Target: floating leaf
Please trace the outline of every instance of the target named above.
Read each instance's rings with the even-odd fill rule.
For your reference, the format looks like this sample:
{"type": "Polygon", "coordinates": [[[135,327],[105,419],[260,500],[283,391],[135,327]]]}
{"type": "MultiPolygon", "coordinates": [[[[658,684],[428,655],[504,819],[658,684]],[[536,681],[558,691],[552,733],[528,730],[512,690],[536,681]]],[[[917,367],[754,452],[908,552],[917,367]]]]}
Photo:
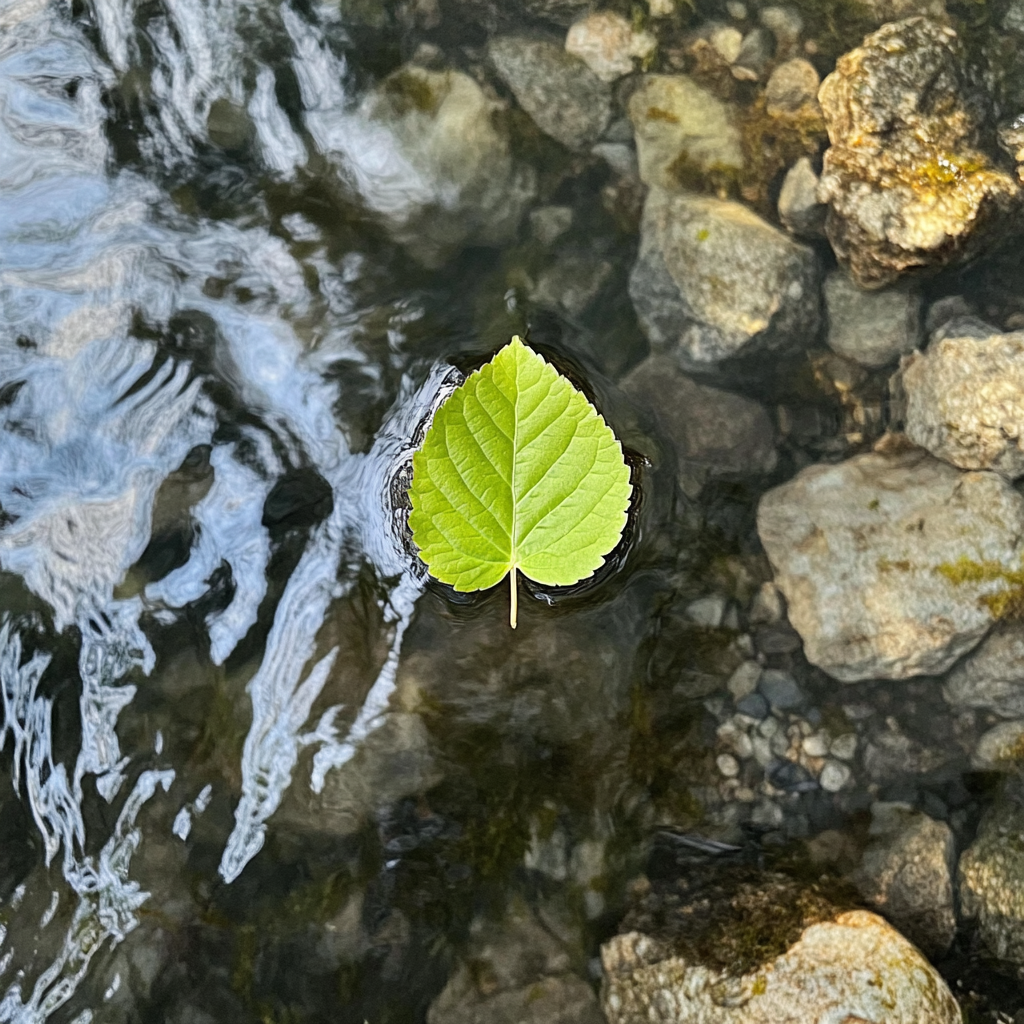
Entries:
{"type": "Polygon", "coordinates": [[[488,363],[472,374],[439,409],[420,449],[414,456],[409,524],[423,560],[435,578],[463,592],[490,588],[510,576],[512,628],[517,621],[517,571],[543,586],[571,585],[592,574],[621,537],[631,493],[630,474],[619,443],[601,416],[574,386],[516,336],[488,363]]]}

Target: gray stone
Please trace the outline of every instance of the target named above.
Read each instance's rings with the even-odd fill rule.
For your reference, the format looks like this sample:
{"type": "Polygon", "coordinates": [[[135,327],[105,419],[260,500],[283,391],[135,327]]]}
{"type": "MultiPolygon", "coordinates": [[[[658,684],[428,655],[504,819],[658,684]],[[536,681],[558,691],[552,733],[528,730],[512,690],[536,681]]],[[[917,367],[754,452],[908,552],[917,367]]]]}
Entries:
{"type": "Polygon", "coordinates": [[[923,338],[922,324],[923,302],[918,291],[903,287],[873,291],[864,291],[841,269],[827,276],[823,289],[828,322],[827,343],[834,352],[867,367],[882,367],[915,350],[923,338]]]}
{"type": "Polygon", "coordinates": [[[427,1024],[604,1024],[597,998],[588,984],[570,970],[574,950],[565,946],[523,903],[515,903],[501,924],[478,918],[472,925],[467,953],[444,988],[431,1005],[427,1014],[427,1024]]]}
{"type": "Polygon", "coordinates": [[[971,757],[971,765],[974,769],[982,771],[1016,772],[1024,758],[1024,718],[1000,723],[987,730],[980,738],[971,757]]]}
{"type": "Polygon", "coordinates": [[[745,35],[738,54],[734,62],[735,66],[752,72],[755,78],[761,76],[773,54],[774,46],[774,40],[771,32],[764,28],[758,27],[753,29],[745,35]]]}
{"type": "Polygon", "coordinates": [[[1024,553],[1024,500],[998,474],[980,472],[963,473],[918,449],[908,450],[893,439],[888,446],[835,465],[813,465],[762,498],[758,512],[759,534],[787,602],[789,620],[803,639],[806,658],[842,681],[942,673],[978,643],[991,626],[996,611],[1013,595],[1013,586],[991,569],[995,565],[1017,573],[1024,553]],[[978,565],[989,565],[989,571],[972,571],[978,565]]]}
{"type": "Polygon", "coordinates": [[[409,64],[390,75],[365,98],[354,117],[349,160],[355,183],[366,205],[380,217],[389,234],[424,265],[438,267],[465,245],[500,245],[511,241],[536,188],[533,170],[517,166],[512,158],[508,136],[493,118],[496,106],[473,79],[457,71],[436,72],[409,64]]]}
{"type": "Polygon", "coordinates": [[[926,350],[903,361],[900,378],[906,400],[905,429],[908,437],[940,458],[962,469],[990,469],[1012,480],[1024,474],[1024,332],[984,337],[944,337],[926,350]]]}
{"type": "Polygon", "coordinates": [[[812,166],[810,159],[806,156],[801,158],[787,171],[779,196],[777,208],[779,217],[784,226],[795,235],[806,238],[823,238],[827,207],[818,201],[817,194],[819,179],[812,166]]]}
{"type": "Polygon", "coordinates": [[[580,151],[588,149],[598,140],[610,120],[611,101],[609,88],[581,60],[551,41],[514,36],[492,38],[487,51],[495,68],[520,105],[542,131],[570,149],[580,151]]]}
{"type": "Polygon", "coordinates": [[[828,760],[823,767],[819,777],[819,783],[824,792],[838,793],[848,784],[852,776],[852,771],[848,766],[838,761],[828,760]]]}
{"type": "Polygon", "coordinates": [[[641,181],[649,185],[678,191],[689,176],[701,176],[712,170],[729,172],[743,169],[741,138],[730,107],[685,75],[647,75],[629,100],[629,114],[634,127],[641,181]]]}
{"type": "Polygon", "coordinates": [[[973,708],[992,712],[1004,718],[1024,718],[1024,625],[1014,619],[996,625],[980,645],[950,671],[943,688],[943,696],[949,704],[956,708],[973,708]]]}
{"type": "Polygon", "coordinates": [[[609,1024],[777,1024],[808,1021],[884,1021],[888,1024],[961,1024],[960,1009],[942,978],[913,946],[882,919],[866,911],[851,911],[805,928],[797,941],[776,958],[738,976],[673,951],[672,943],[633,930],[605,942],[601,952],[605,976],[601,1000],[609,1024]]]}
{"type": "Polygon", "coordinates": [[[769,669],[762,672],[759,683],[759,690],[772,707],[779,710],[789,710],[799,707],[805,703],[805,697],[797,682],[790,673],[775,669],[769,669]]]}
{"type": "Polygon", "coordinates": [[[771,74],[766,85],[765,96],[768,114],[774,116],[796,113],[806,106],[816,106],[820,79],[814,66],[808,61],[802,58],[793,58],[778,65],[771,74]]]}
{"type": "Polygon", "coordinates": [[[755,691],[762,673],[762,667],[757,661],[747,660],[737,667],[728,680],[727,687],[735,700],[740,701],[755,691]]]}
{"type": "Polygon", "coordinates": [[[952,943],[956,929],[953,895],[953,879],[956,861],[954,836],[946,823],[934,820],[904,804],[877,803],[872,806],[871,838],[852,880],[865,900],[929,956],[942,956],[952,943]]]}
{"type": "Polygon", "coordinates": [[[864,40],[864,45],[842,56],[818,94],[832,146],[825,153],[818,198],[830,205],[826,228],[835,253],[864,288],[888,285],[910,271],[933,270],[970,258],[1014,230],[1019,218],[1021,191],[1015,179],[998,168],[980,147],[982,127],[989,115],[990,102],[968,73],[963,47],[953,29],[920,16],[885,25],[864,40]]]}
{"type": "Polygon", "coordinates": [[[796,48],[804,28],[803,19],[794,7],[770,5],[761,9],[759,19],[762,25],[771,31],[775,38],[778,50],[782,53],[790,52],[796,48]]]}
{"type": "Polygon", "coordinates": [[[976,920],[981,938],[999,959],[1024,966],[1024,810],[1017,801],[1004,800],[984,815],[976,839],[960,858],[958,874],[961,910],[966,918],[976,920]]]}
{"type": "Polygon", "coordinates": [[[697,493],[708,479],[767,474],[776,466],[775,431],[768,413],[759,403],[736,394],[697,383],[681,372],[670,357],[655,354],[633,370],[622,383],[623,390],[639,407],[651,410],[657,423],[675,450],[681,486],[690,495],[697,493]]]}
{"type": "Polygon", "coordinates": [[[535,238],[544,246],[549,246],[571,228],[573,220],[573,211],[571,207],[565,206],[544,206],[531,211],[529,218],[532,232],[535,238]]]}
{"type": "Polygon", "coordinates": [[[757,693],[750,693],[736,702],[736,709],[738,713],[743,714],[758,721],[764,720],[768,716],[769,710],[768,703],[762,695],[757,693]]]}
{"type": "Polygon", "coordinates": [[[675,195],[657,187],[651,189],[644,207],[639,255],[630,278],[629,290],[641,326],[654,347],[671,351],[685,371],[716,374],[727,359],[798,349],[813,338],[819,322],[819,266],[813,250],[794,241],[738,203],[690,194],[675,195]]]}
{"type": "Polygon", "coordinates": [[[535,286],[529,293],[530,301],[542,307],[563,313],[572,319],[582,316],[596,299],[613,273],[613,267],[608,261],[588,255],[571,253],[563,255],[540,274],[535,286]]]}

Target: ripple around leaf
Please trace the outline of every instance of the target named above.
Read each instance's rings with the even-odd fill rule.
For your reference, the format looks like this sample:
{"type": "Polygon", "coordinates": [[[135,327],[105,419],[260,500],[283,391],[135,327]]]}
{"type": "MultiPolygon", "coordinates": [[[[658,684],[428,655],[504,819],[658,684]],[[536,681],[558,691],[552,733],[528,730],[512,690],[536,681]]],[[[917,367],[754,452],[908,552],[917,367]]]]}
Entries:
{"type": "Polygon", "coordinates": [[[481,369],[472,374],[439,411],[414,462],[409,523],[421,556],[434,577],[462,592],[490,588],[511,574],[512,626],[516,626],[516,570],[544,586],[569,586],[593,574],[622,535],[631,493],[630,474],[619,443],[605,421],[580,392],[517,336],[481,369]]]}

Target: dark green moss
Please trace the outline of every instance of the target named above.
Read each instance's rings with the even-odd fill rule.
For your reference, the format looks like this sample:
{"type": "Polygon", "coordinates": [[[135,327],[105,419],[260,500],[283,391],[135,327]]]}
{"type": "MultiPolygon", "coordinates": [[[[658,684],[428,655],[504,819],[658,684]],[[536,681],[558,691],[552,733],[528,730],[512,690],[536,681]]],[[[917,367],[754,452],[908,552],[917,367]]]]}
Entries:
{"type": "Polygon", "coordinates": [[[738,977],[770,962],[790,948],[808,926],[833,919],[840,913],[857,905],[845,889],[827,879],[816,882],[799,882],[780,872],[763,872],[753,868],[713,866],[691,870],[683,879],[653,885],[628,913],[621,926],[622,931],[639,930],[662,941],[689,963],[698,964],[738,977]]]}

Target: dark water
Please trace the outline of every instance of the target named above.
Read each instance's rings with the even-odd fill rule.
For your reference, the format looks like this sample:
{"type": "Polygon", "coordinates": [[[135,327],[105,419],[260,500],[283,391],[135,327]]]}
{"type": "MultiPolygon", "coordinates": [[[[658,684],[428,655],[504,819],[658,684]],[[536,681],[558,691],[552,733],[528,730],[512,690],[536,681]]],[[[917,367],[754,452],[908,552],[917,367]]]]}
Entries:
{"type": "MultiPolygon", "coordinates": [[[[712,750],[727,674],[749,654],[741,611],[768,573],[752,527],[760,481],[711,485],[696,502],[674,492],[674,455],[616,383],[647,351],[623,290],[636,237],[599,199],[610,169],[572,158],[516,121],[509,177],[481,207],[493,219],[532,173],[538,197],[574,208],[574,225],[559,250],[608,263],[601,298],[572,313],[529,296],[548,250],[524,229],[490,245],[487,223],[469,238],[446,212],[446,170],[424,175],[364,105],[375,84],[429,41],[471,71],[485,35],[454,16],[429,29],[415,6],[264,3],[260,0],[0,0],[0,561],[4,622],[0,636],[0,1021],[419,1022],[464,948],[472,923],[521,898],[556,919],[581,977],[621,914],[626,884],[676,832],[778,849],[830,828],[858,830],[873,797],[933,799],[967,831],[978,814],[962,762],[943,763],[912,783],[899,775],[834,796],[794,783],[785,820],[755,823],[718,795],[712,750]],[[517,633],[507,630],[506,592],[461,597],[425,580],[410,552],[402,513],[409,458],[431,413],[467,370],[518,331],[589,390],[633,455],[640,499],[627,540],[598,582],[561,594],[524,593],[517,633]],[[707,593],[724,594],[731,610],[720,627],[699,626],[684,609],[707,593]]],[[[818,720],[900,714],[903,733],[932,744],[948,717],[934,687],[836,689],[783,640],[772,664],[797,668],[818,720]]],[[[806,436],[783,454],[779,480],[816,453],[842,454],[842,406],[806,376],[764,396],[799,407],[806,436]]]]}

